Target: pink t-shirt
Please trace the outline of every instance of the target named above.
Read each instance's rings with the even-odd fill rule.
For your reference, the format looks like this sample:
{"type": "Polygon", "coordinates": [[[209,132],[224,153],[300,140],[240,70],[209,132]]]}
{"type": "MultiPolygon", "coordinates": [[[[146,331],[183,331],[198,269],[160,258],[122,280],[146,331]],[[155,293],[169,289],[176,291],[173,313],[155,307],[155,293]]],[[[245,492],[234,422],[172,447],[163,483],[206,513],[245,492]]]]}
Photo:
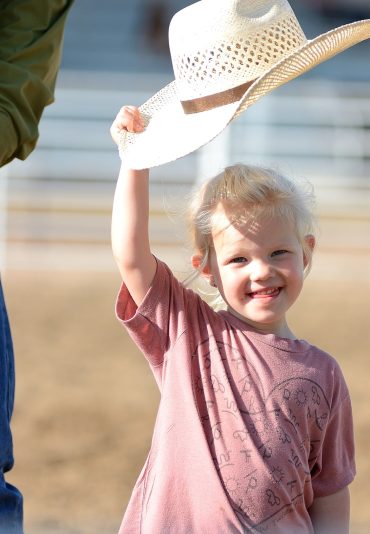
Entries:
{"type": "Polygon", "coordinates": [[[140,306],[136,307],[124,285],[121,289],[117,303],[117,314],[149,362],[161,393],[161,399],[149,456],[135,486],[120,529],[120,534],[227,534],[251,532],[262,532],[287,534],[314,533],[307,509],[316,497],[330,495],[345,487],[353,480],[355,472],[352,417],[349,393],[339,366],[331,356],[302,340],[291,340],[260,334],[227,311],[216,312],[195,293],[178,282],[166,265],[159,261],[152,286],[140,306]]]}

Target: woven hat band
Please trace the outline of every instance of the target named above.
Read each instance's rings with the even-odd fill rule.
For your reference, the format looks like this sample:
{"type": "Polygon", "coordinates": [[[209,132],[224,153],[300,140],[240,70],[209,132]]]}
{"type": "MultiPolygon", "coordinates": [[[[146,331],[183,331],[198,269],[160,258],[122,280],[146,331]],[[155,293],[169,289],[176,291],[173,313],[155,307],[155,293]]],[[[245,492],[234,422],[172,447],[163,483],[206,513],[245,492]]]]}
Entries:
{"type": "Polygon", "coordinates": [[[181,101],[182,106],[185,114],[192,114],[206,111],[239,101],[248,89],[256,80],[256,79],[242,84],[227,90],[203,97],[189,100],[181,101]]]}

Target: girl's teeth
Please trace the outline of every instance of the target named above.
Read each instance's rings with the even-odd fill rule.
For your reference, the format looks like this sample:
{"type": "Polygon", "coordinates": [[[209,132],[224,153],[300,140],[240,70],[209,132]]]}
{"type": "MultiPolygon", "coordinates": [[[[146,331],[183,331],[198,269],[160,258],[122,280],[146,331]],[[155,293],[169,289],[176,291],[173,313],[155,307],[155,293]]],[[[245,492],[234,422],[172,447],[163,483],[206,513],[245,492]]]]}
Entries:
{"type": "Polygon", "coordinates": [[[250,294],[255,295],[270,295],[275,293],[279,290],[276,288],[272,288],[270,289],[269,289],[253,292],[250,294]]]}

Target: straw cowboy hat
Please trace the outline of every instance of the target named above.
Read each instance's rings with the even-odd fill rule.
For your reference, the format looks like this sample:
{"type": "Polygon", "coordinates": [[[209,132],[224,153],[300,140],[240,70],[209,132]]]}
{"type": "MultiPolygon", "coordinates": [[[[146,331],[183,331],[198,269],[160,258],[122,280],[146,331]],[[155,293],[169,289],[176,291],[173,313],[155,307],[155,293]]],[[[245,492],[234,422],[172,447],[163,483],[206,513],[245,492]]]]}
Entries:
{"type": "Polygon", "coordinates": [[[136,169],[149,168],[177,159],[203,146],[219,134],[229,123],[262,97],[283,84],[293,79],[348,48],[370,37],[370,18],[336,28],[311,40],[307,40],[297,19],[287,0],[202,0],[183,9],[174,15],[169,27],[169,42],[175,79],[152,97],[139,108],[146,128],[140,133],[122,132],[119,143],[120,156],[127,166],[136,169]]]}

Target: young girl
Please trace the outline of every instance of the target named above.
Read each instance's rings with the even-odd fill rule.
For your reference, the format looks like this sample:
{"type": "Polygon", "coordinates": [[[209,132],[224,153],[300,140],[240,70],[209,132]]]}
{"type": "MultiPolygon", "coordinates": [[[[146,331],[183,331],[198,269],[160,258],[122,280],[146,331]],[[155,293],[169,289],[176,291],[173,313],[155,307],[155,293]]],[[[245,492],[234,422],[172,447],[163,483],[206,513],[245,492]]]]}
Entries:
{"type": "MultiPolygon", "coordinates": [[[[194,292],[176,280],[167,266],[152,256],[148,236],[148,170],[134,171],[123,165],[118,180],[113,209],[112,234],[113,251],[123,280],[117,303],[117,315],[147,359],[162,394],[150,454],[135,486],[119,534],[222,534],[261,532],[288,534],[328,533],[343,534],[349,531],[349,485],[355,474],[352,417],[348,390],[338,364],[331,356],[295,336],[287,323],[286,314],[301,292],[305,272],[309,269],[315,242],[311,209],[311,195],[272,171],[243,165],[232,166],[205,184],[195,196],[190,211],[195,250],[191,263],[211,285],[217,288],[227,308],[217,313],[194,292]]],[[[112,136],[117,142],[121,129],[139,133],[144,128],[137,108],[123,107],[112,126],[112,136]]]]}

